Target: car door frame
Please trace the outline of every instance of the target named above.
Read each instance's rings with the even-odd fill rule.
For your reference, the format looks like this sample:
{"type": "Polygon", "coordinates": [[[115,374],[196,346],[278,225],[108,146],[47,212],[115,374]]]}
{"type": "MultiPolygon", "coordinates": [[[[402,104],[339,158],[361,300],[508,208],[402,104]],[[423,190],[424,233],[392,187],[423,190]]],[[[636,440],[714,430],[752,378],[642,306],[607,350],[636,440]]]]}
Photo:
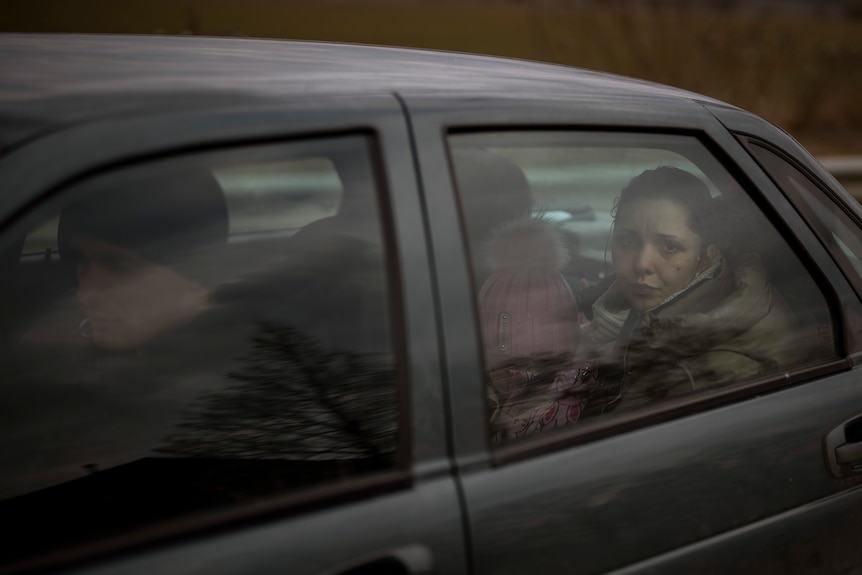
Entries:
{"type": "Polygon", "coordinates": [[[9,182],[0,209],[0,234],[26,230],[34,211],[51,203],[64,187],[105,170],[187,152],[360,133],[373,135],[385,241],[389,248],[389,271],[394,320],[393,332],[400,361],[400,426],[410,459],[394,472],[357,480],[347,489],[335,486],[312,500],[291,494],[251,509],[239,509],[145,536],[93,546],[82,553],[44,557],[21,568],[84,568],[84,572],[196,573],[205,563],[208,572],[223,573],[253,572],[336,573],[389,560],[421,572],[435,568],[461,574],[466,568],[460,509],[452,475],[445,430],[447,426],[437,322],[427,320],[435,308],[423,213],[406,120],[397,99],[388,94],[311,98],[294,97],[260,106],[237,105],[182,113],[160,112],[126,118],[107,118],[63,128],[21,145],[0,158],[0,181],[9,182]]]}
{"type": "MultiPolygon", "coordinates": [[[[748,558],[751,569],[771,565],[769,554],[779,533],[799,545],[799,555],[817,555],[817,548],[800,537],[799,525],[818,514],[846,526],[862,506],[858,479],[838,480],[828,475],[819,445],[833,421],[853,410],[842,402],[862,401],[862,389],[853,388],[859,374],[851,370],[859,343],[845,326],[860,309],[860,302],[842,272],[796,210],[766,176],[743,147],[699,101],[649,98],[531,97],[444,96],[403,94],[419,150],[419,162],[431,225],[430,234],[438,276],[452,410],[453,449],[468,511],[475,573],[491,573],[520,568],[542,570],[543,563],[521,563],[509,532],[495,527],[505,523],[525,536],[519,542],[526,555],[547,561],[547,567],[567,563],[580,572],[598,572],[625,567],[630,572],[650,572],[660,568],[702,569],[719,556],[736,568],[730,549],[719,542],[735,537],[753,553],[748,558]],[[825,280],[833,311],[839,354],[834,360],[800,369],[786,376],[767,378],[616,418],[613,423],[585,422],[580,430],[563,432],[496,451],[489,448],[482,359],[475,298],[478,288],[469,281],[469,251],[460,217],[446,139],[450,132],[497,130],[621,130],[696,135],[752,194],[757,205],[773,219],[814,275],[825,280]],[[654,449],[664,441],[669,449],[686,447],[686,437],[710,440],[709,430],[729,434],[699,455],[712,469],[740,464],[733,451],[746,443],[742,431],[756,429],[759,416],[774,424],[805,401],[813,402],[805,426],[805,448],[793,454],[794,469],[787,461],[764,463],[765,470],[811,480],[816,486],[791,488],[772,504],[753,509],[752,519],[731,520],[691,533],[656,530],[623,542],[610,552],[566,516],[586,508],[610,541],[619,536],[604,515],[624,519],[613,502],[624,489],[647,496],[663,474],[673,474],[675,461],[654,449]],[[559,548],[573,550],[580,536],[589,552],[579,554],[580,561],[555,549],[553,525],[568,533],[559,548]],[[575,457],[607,471],[587,472],[571,463],[575,457]],[[530,481],[538,476],[548,481],[545,493],[530,481]],[[665,462],[645,461],[644,448],[665,462]],[[633,473],[626,461],[639,461],[643,467],[633,473]],[[529,528],[538,525],[545,530],[531,538],[529,528]],[[584,487],[587,493],[575,497],[567,491],[584,487]],[[519,499],[511,495],[522,491],[531,495],[519,499]],[[547,499],[559,496],[556,509],[547,499]],[[737,432],[722,417],[741,427],[737,432]],[[574,507],[563,509],[567,497],[574,507]],[[671,556],[684,558],[673,564],[671,556]]],[[[800,435],[779,428],[763,432],[782,449],[792,450],[800,435]]],[[[839,552],[832,559],[832,567],[848,558],[839,552]]]]}
{"type": "MultiPolygon", "coordinates": [[[[725,107],[707,106],[711,113],[737,138],[750,138],[766,144],[771,148],[792,161],[801,172],[815,185],[827,191],[825,201],[834,203],[837,208],[845,212],[856,222],[862,222],[862,207],[858,201],[849,194],[835,177],[803,147],[785,131],[770,123],[763,121],[740,110],[725,107]]],[[[845,315],[847,321],[848,357],[854,366],[862,362],[862,321],[852,313],[845,315]]],[[[794,207],[814,228],[819,220],[809,207],[797,199],[780,191],[794,207]]],[[[752,157],[756,166],[755,176],[758,180],[757,185],[777,188],[771,177],[752,157]]],[[[846,276],[858,297],[862,297],[862,283],[853,269],[847,269],[846,276]]],[[[831,259],[836,260],[839,267],[848,267],[848,261],[836,258],[834,253],[831,259]]],[[[844,305],[853,306],[852,302],[848,301],[844,305]]],[[[842,294],[849,300],[849,294],[842,294]]]]}

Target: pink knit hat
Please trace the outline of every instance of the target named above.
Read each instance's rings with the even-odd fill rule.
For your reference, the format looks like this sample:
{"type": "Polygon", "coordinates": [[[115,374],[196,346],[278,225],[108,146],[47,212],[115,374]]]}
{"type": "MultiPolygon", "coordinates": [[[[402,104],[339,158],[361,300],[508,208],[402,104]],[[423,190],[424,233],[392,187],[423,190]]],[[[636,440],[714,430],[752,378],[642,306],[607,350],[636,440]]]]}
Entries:
{"type": "Polygon", "coordinates": [[[540,218],[526,218],[506,225],[496,233],[489,245],[489,264],[492,272],[482,286],[479,295],[479,306],[482,334],[487,361],[492,364],[507,357],[541,358],[575,353],[580,337],[577,305],[570,287],[560,271],[568,261],[568,255],[559,230],[554,223],[540,218]]]}

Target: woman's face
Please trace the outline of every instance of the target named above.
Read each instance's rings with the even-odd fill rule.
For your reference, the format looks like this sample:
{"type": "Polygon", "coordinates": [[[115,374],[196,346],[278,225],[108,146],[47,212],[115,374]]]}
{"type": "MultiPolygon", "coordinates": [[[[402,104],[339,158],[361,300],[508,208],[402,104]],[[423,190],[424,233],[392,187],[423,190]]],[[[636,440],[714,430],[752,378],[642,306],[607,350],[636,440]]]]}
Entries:
{"type": "Polygon", "coordinates": [[[634,310],[644,312],[657,306],[670,296],[685,288],[705,266],[701,239],[690,227],[690,214],[686,207],[672,200],[662,199],[645,199],[641,200],[630,200],[620,207],[614,225],[612,240],[612,258],[618,285],[634,310]]]}

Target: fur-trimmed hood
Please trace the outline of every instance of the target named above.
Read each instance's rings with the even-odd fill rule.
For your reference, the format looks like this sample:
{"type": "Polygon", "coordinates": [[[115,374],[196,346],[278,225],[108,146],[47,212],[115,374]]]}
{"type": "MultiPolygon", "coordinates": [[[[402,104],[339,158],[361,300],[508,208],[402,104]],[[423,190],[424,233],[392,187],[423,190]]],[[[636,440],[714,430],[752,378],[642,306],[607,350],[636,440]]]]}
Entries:
{"type": "Polygon", "coordinates": [[[603,324],[603,329],[591,325],[589,332],[597,356],[617,373],[618,400],[621,406],[630,407],[659,398],[755,377],[789,366],[802,359],[795,332],[795,319],[784,301],[771,285],[766,271],[757,254],[744,254],[730,263],[723,259],[719,272],[712,278],[691,287],[655,310],[627,317],[613,339],[608,338],[613,329],[606,320],[607,316],[618,317],[622,297],[613,285],[594,305],[595,318],[603,324]]]}
{"type": "Polygon", "coordinates": [[[768,276],[757,255],[747,254],[738,259],[732,271],[725,264],[715,279],[702,284],[654,314],[647,314],[644,319],[644,337],[649,347],[682,356],[691,355],[714,347],[740,336],[764,319],[773,307],[773,298],[777,297],[769,281],[768,276]]]}

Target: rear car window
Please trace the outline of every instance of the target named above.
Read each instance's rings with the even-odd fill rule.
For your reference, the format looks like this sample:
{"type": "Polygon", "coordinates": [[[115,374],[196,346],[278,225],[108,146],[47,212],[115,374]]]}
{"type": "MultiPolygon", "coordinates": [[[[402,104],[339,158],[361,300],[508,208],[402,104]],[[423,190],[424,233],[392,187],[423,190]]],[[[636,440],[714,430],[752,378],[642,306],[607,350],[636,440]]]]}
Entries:
{"type": "Polygon", "coordinates": [[[30,215],[26,227],[3,239],[2,346],[0,350],[0,467],[0,514],[7,536],[0,559],[12,563],[136,533],[276,500],[320,501],[320,490],[351,491],[354,482],[403,468],[405,457],[393,330],[395,298],[390,290],[373,140],[360,134],[178,156],[104,173],[68,188],[30,215]]]}
{"type": "Polygon", "coordinates": [[[696,137],[660,134],[537,131],[457,133],[450,136],[452,166],[472,262],[478,320],[484,349],[490,433],[495,446],[575,426],[580,422],[648,409],[680,397],[693,396],[758,378],[763,378],[836,357],[835,340],[827,303],[816,282],[772,224],[733,177],[696,137]]]}

